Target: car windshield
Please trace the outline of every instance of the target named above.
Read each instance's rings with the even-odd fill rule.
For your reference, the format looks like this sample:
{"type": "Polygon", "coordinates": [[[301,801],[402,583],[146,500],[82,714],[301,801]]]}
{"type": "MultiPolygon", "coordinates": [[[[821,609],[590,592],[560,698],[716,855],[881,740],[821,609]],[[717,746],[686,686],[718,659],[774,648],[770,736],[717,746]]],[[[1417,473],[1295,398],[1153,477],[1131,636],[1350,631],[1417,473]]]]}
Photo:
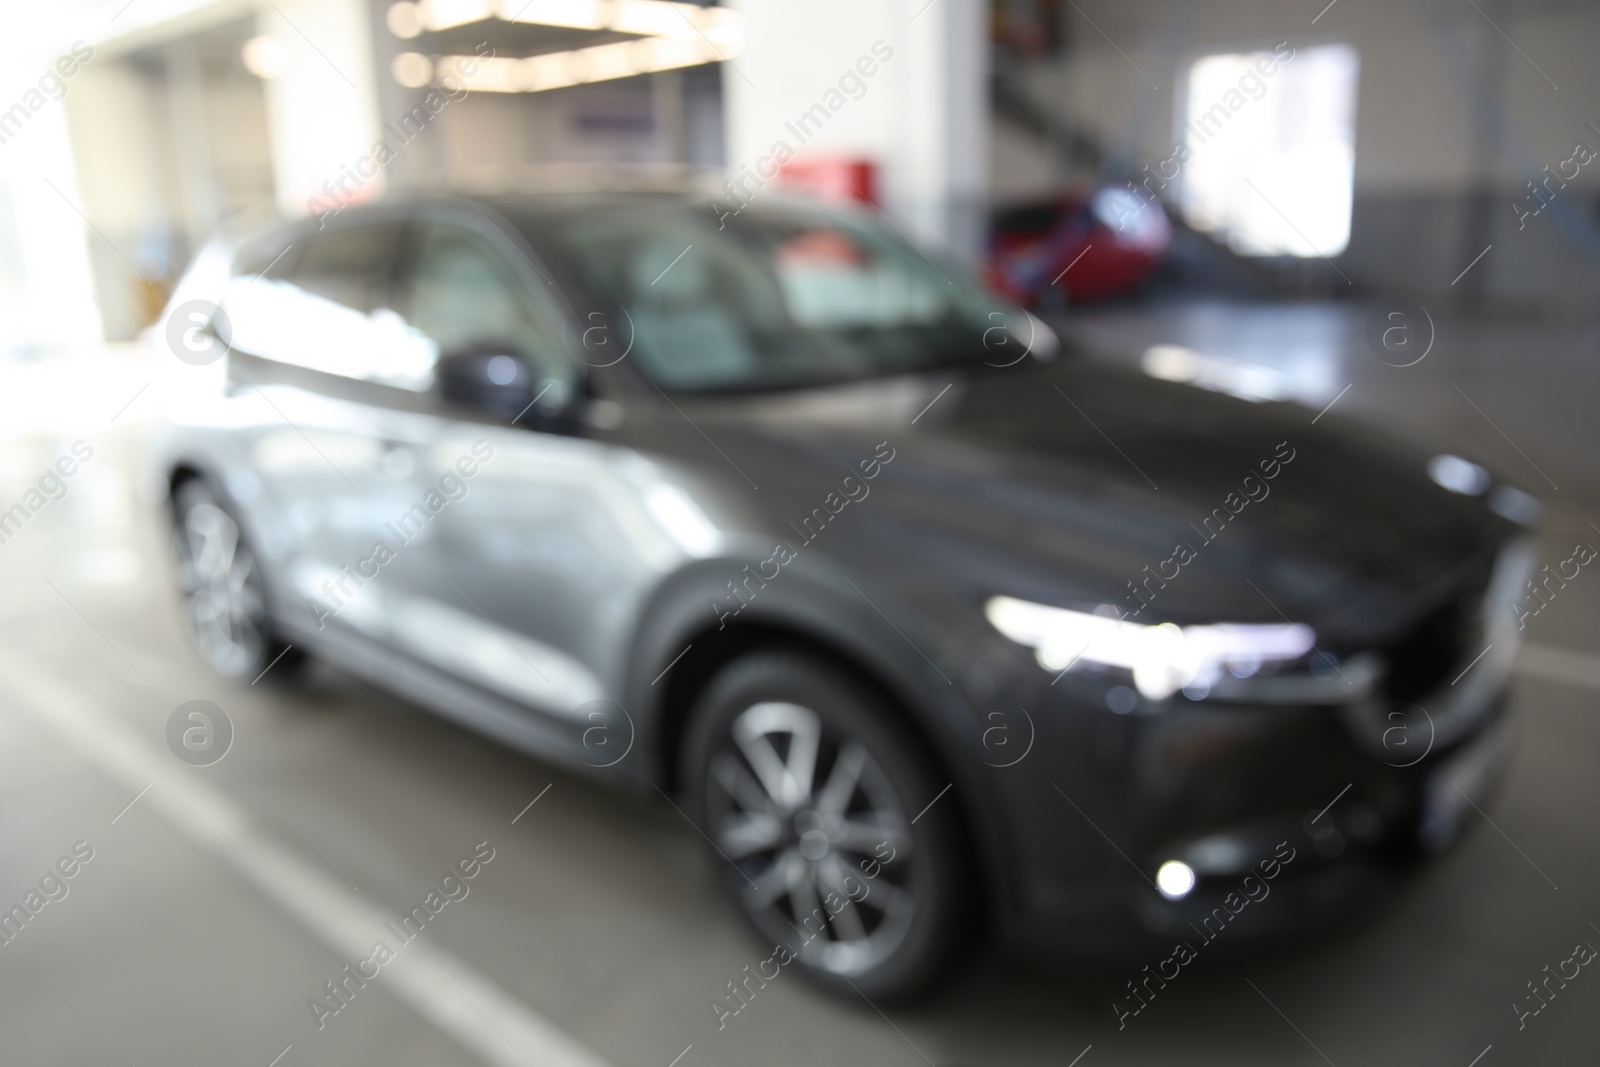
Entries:
{"type": "Polygon", "coordinates": [[[741,390],[817,384],[913,370],[982,356],[986,339],[993,341],[1026,316],[946,265],[933,262],[905,240],[845,213],[802,205],[752,210],[720,218],[714,210],[660,201],[567,215],[547,229],[591,295],[624,315],[612,336],[626,345],[645,373],[661,387],[681,391],[741,390]]]}

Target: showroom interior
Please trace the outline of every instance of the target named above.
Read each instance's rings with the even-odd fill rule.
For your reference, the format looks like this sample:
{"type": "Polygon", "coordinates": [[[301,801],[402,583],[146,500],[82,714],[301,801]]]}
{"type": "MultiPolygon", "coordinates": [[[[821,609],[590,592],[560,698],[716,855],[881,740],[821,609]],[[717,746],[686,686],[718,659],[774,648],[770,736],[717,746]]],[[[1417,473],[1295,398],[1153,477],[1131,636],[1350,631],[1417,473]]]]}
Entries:
{"type": "MultiPolygon", "coordinates": [[[[10,12],[0,56],[0,565],[0,905],[32,893],[42,871],[61,892],[0,947],[6,1041],[18,1063],[835,1064],[1578,1063],[1597,1035],[1586,982],[1559,969],[1600,937],[1600,802],[1591,759],[1600,749],[1600,580],[1583,566],[1600,545],[1600,108],[1600,6],[1578,0],[724,0],[69,0],[10,12]],[[1331,934],[1210,958],[1153,994],[1141,971],[1029,965],[981,951],[934,996],[900,1005],[833,996],[786,972],[743,999],[735,1017],[705,1008],[768,954],[720,898],[699,827],[665,794],[619,792],[423,710],[422,703],[321,663],[292,688],[217,678],[193,652],[180,622],[162,477],[148,462],[168,421],[222,379],[186,357],[172,312],[227,244],[281,219],[335,228],[375,204],[609,193],[682,196],[717,231],[786,199],[821,202],[925,251],[929,269],[970,275],[1060,340],[1060,358],[1213,393],[1403,454],[1456,455],[1537,500],[1538,610],[1519,610],[1510,692],[1518,727],[1509,769],[1461,842],[1331,934]],[[493,843],[471,895],[357,995],[340,970],[479,840],[493,843]],[[194,699],[227,709],[232,755],[202,767],[169,756],[168,716],[194,699]],[[343,980],[343,1011],[321,1021],[305,1002],[343,980]],[[1112,1006],[1143,991],[1137,1020],[1112,1006]]],[[[1385,499],[1354,470],[1329,476],[1362,510],[1318,514],[1382,555],[1385,499]]],[[[1083,828],[1072,801],[1040,816],[1083,828]]]]}

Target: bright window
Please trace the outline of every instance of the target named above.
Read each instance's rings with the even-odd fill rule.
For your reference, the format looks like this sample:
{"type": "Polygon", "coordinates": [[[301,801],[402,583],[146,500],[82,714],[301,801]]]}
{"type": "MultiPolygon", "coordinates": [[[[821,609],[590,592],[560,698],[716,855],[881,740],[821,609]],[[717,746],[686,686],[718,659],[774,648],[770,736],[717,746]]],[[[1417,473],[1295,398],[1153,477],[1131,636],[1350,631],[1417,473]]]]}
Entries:
{"type": "Polygon", "coordinates": [[[1239,253],[1251,255],[1332,256],[1348,245],[1351,215],[1355,109],[1359,60],[1355,49],[1342,45],[1296,49],[1281,44],[1276,51],[1212,55],[1196,61],[1189,72],[1186,97],[1181,103],[1180,140],[1189,151],[1180,186],[1180,202],[1188,222],[1198,230],[1212,233],[1239,253]]]}

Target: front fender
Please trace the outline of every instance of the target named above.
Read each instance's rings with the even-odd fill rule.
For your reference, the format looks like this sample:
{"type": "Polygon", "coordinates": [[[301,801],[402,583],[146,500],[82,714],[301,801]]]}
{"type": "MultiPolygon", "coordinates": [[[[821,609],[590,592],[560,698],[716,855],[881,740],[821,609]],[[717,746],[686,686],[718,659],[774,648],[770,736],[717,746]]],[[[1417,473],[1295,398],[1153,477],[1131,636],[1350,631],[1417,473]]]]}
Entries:
{"type": "Polygon", "coordinates": [[[727,614],[736,603],[726,585],[732,576],[746,577],[746,564],[754,574],[760,561],[735,558],[696,562],[664,580],[641,615],[631,645],[622,703],[637,716],[641,759],[632,765],[635,774],[665,789],[671,786],[682,722],[674,720],[667,698],[673,675],[695,652],[738,635],[756,635],[754,640],[794,640],[823,650],[856,670],[884,692],[910,729],[927,745],[953,788],[940,802],[958,804],[992,899],[1011,897],[1018,861],[996,777],[984,761],[983,733],[988,722],[964,689],[954,668],[938,665],[924,656],[947,646],[927,620],[905,610],[889,590],[875,588],[826,557],[801,555],[753,592],[735,616],[727,614]]]}

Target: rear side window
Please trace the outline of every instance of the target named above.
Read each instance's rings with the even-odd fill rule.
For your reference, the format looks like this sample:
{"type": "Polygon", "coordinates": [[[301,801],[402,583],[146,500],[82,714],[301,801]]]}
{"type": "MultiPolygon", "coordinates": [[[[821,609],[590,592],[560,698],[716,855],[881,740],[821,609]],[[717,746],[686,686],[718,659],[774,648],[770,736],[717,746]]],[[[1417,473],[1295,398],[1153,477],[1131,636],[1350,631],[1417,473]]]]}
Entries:
{"type": "Polygon", "coordinates": [[[302,292],[340,306],[366,313],[380,309],[387,301],[389,279],[400,249],[401,229],[396,224],[361,228],[312,237],[302,251],[289,277],[302,292]]]}
{"type": "Polygon", "coordinates": [[[432,385],[433,357],[429,349],[390,307],[390,284],[405,232],[402,223],[352,227],[314,236],[286,250],[260,273],[236,276],[230,284],[226,304],[236,348],[252,355],[329,374],[422,392],[432,385]]]}
{"type": "Polygon", "coordinates": [[[300,253],[304,250],[305,242],[289,243],[274,235],[249,245],[240,250],[234,262],[232,273],[242,277],[252,277],[259,276],[280,279],[285,278],[298,261],[300,253]]]}

